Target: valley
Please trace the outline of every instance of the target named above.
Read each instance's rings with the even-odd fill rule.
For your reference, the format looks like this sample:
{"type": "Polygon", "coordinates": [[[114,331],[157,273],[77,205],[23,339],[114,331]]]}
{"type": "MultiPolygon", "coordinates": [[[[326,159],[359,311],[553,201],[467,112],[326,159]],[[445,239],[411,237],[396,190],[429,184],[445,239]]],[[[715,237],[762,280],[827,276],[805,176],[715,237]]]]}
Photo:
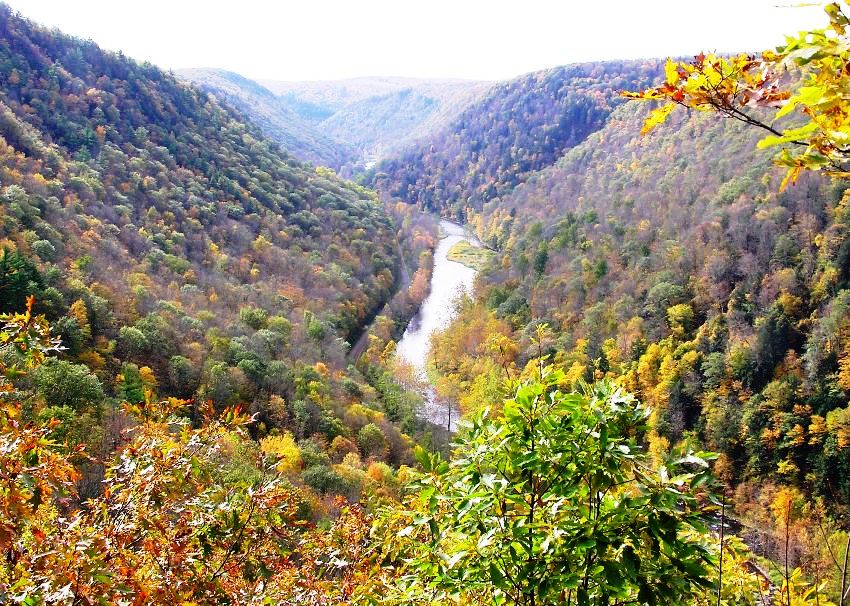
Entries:
{"type": "Polygon", "coordinates": [[[467,106],[484,95],[493,83],[484,81],[415,79],[411,78],[358,78],[340,81],[292,82],[268,80],[252,81],[235,73],[212,69],[185,69],[178,74],[206,90],[233,102],[271,138],[303,159],[328,166],[348,176],[372,167],[379,161],[448,123],[467,106]]]}
{"type": "Polygon", "coordinates": [[[257,78],[212,66],[167,70],[41,25],[0,3],[0,602],[25,606],[275,604],[685,605],[846,606],[850,601],[850,127],[849,6],[830,5],[822,16],[826,29],[788,37],[785,47],[759,54],[573,62],[499,80],[384,76],[316,80],[257,78]]]}

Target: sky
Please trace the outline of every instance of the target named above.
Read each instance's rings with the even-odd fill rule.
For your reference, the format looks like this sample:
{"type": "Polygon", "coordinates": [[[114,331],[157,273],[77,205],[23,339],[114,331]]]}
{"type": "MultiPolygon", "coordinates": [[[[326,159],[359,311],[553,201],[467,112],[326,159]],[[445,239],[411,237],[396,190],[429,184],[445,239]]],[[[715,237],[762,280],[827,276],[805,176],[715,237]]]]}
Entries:
{"type": "Polygon", "coordinates": [[[756,51],[781,45],[785,34],[823,26],[826,19],[820,7],[800,6],[801,0],[323,0],[4,0],[27,18],[83,38],[90,38],[106,49],[123,51],[128,56],[169,69],[196,67],[224,68],[254,79],[321,80],[368,76],[442,77],[496,80],[577,61],[694,55],[702,51],[756,51]]]}

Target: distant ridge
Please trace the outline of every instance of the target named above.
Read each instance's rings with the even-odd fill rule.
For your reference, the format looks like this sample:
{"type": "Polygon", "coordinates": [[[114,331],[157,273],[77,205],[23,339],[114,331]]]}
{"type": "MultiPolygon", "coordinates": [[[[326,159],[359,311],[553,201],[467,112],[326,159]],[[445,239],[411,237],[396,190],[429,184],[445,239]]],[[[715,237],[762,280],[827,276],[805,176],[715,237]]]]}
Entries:
{"type": "Polygon", "coordinates": [[[233,72],[211,68],[177,70],[178,75],[197,84],[204,90],[214,94],[223,101],[238,109],[261,128],[265,134],[295,156],[317,165],[325,165],[338,170],[344,165],[354,160],[353,149],[321,132],[314,124],[304,118],[288,104],[260,84],[233,72]]]}
{"type": "Polygon", "coordinates": [[[485,93],[494,84],[489,82],[454,79],[432,79],[389,77],[367,77],[328,81],[303,81],[251,80],[238,74],[216,69],[185,69],[177,73],[237,107],[284,147],[300,158],[316,163],[322,163],[350,174],[440,129],[466,107],[485,93]]]}

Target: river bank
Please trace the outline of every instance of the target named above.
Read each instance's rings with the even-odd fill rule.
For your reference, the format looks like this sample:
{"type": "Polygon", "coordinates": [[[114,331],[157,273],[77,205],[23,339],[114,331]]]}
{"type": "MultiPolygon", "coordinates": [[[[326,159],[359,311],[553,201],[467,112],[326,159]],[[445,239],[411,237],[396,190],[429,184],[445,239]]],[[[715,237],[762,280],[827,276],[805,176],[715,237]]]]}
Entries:
{"type": "MultiPolygon", "coordinates": [[[[427,360],[431,334],[436,331],[445,329],[454,317],[454,302],[461,293],[471,294],[477,269],[449,258],[450,249],[466,240],[472,248],[480,248],[481,244],[476,237],[468,233],[463,226],[444,219],[440,221],[442,236],[434,252],[434,264],[429,293],[419,310],[410,322],[396,348],[397,355],[412,365],[419,379],[428,385],[427,360]]],[[[422,394],[425,401],[417,416],[452,432],[458,420],[458,412],[452,404],[441,400],[431,386],[422,394]]]]}

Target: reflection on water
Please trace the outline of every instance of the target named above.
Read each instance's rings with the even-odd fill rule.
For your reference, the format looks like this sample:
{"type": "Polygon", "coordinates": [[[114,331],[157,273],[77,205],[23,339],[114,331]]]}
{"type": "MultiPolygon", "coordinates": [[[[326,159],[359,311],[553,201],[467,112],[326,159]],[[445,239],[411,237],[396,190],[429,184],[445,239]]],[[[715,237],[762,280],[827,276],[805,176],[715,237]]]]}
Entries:
{"type": "MultiPolygon", "coordinates": [[[[467,240],[476,246],[482,245],[475,237],[467,233],[462,226],[442,219],[440,224],[445,236],[439,242],[434,254],[434,270],[432,275],[430,292],[417,313],[410,322],[397,348],[397,354],[412,364],[420,378],[426,379],[425,367],[431,334],[448,326],[454,315],[453,302],[461,291],[471,292],[476,270],[447,259],[447,253],[455,244],[463,240],[467,240]]],[[[434,390],[429,389],[425,396],[426,402],[419,412],[419,416],[437,425],[452,429],[456,422],[457,412],[453,410],[444,402],[439,402],[434,390]]]]}

